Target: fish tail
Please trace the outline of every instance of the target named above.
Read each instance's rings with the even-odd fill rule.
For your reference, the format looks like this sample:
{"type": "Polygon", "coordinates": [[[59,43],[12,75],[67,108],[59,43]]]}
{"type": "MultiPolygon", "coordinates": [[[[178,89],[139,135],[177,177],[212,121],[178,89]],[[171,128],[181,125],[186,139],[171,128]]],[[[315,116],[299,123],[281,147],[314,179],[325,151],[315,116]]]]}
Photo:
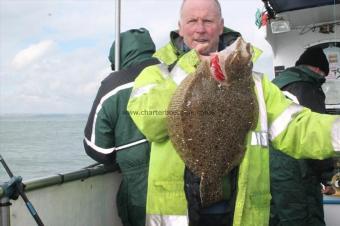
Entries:
{"type": "Polygon", "coordinates": [[[200,189],[200,194],[202,207],[207,207],[213,204],[222,200],[223,200],[223,193],[222,178],[215,178],[211,179],[211,177],[208,177],[204,175],[201,176],[200,189]]]}

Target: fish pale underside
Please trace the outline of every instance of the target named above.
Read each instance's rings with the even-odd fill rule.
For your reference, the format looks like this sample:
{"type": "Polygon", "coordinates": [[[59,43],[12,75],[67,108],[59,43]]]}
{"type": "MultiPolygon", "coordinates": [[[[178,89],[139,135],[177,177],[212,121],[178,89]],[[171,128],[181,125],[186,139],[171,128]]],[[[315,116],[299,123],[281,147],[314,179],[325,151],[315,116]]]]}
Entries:
{"type": "Polygon", "coordinates": [[[215,55],[223,75],[223,80],[216,79],[216,68],[212,67],[212,62],[202,61],[198,67],[195,73],[190,75],[185,78],[176,90],[169,105],[168,111],[173,113],[167,115],[167,120],[169,136],[177,152],[184,162],[187,167],[196,175],[200,177],[200,194],[202,206],[206,207],[223,199],[222,180],[223,176],[229,173],[235,166],[239,165],[245,153],[246,145],[246,136],[248,132],[256,127],[258,115],[258,105],[254,88],[254,82],[252,78],[252,49],[249,43],[244,42],[242,38],[238,38],[233,44],[215,55]]]}

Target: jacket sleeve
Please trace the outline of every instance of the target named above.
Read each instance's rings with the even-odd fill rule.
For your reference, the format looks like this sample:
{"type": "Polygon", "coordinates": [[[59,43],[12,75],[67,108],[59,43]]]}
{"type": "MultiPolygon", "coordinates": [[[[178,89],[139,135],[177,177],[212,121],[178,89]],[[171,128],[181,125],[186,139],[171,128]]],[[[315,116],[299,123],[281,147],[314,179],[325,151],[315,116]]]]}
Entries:
{"type": "Polygon", "coordinates": [[[114,96],[107,99],[103,101],[107,92],[104,84],[100,87],[95,100],[92,107],[85,129],[83,142],[86,153],[92,158],[98,162],[106,164],[110,164],[114,163],[115,158],[114,145],[115,147],[114,133],[115,123],[117,116],[117,110],[114,106],[116,97],[114,96]]]}
{"type": "MultiPolygon", "coordinates": [[[[304,106],[312,110],[313,112],[324,113],[326,112],[325,107],[325,96],[320,86],[309,82],[301,81],[297,81],[289,84],[281,89],[287,91],[292,94],[296,97],[300,105],[304,106]]],[[[311,159],[307,160],[308,165],[312,168],[314,172],[323,184],[327,184],[328,181],[331,181],[333,175],[334,165],[332,158],[321,160],[317,160],[311,159]]]]}
{"type": "Polygon", "coordinates": [[[321,113],[325,113],[325,96],[320,87],[317,86],[308,82],[294,82],[282,88],[282,90],[283,90],[287,91],[295,96],[299,102],[299,104],[308,108],[315,112],[321,113]]]}
{"type": "Polygon", "coordinates": [[[315,113],[308,109],[299,105],[293,103],[284,96],[277,86],[272,83],[265,77],[263,80],[263,90],[267,113],[269,130],[269,136],[274,148],[278,149],[295,158],[301,158],[324,159],[333,156],[334,151],[340,151],[340,117],[338,116],[315,113]]]}
{"type": "Polygon", "coordinates": [[[178,76],[172,73],[172,72],[180,70],[183,77],[194,71],[196,66],[199,61],[196,52],[192,50],[179,59],[175,66],[178,70],[172,69],[170,73],[167,65],[163,63],[151,66],[143,70],[136,80],[130,98],[127,109],[131,117],[139,129],[147,138],[149,141],[163,142],[168,136],[166,119],[168,107],[172,97],[178,85],[178,76]]]}

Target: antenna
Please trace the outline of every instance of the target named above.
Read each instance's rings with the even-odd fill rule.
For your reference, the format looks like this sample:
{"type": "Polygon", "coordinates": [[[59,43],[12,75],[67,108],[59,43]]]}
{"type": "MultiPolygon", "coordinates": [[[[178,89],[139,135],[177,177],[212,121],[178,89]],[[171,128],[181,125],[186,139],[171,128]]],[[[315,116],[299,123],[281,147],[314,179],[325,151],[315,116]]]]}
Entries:
{"type": "Polygon", "coordinates": [[[117,71],[121,68],[119,68],[120,62],[120,22],[121,12],[120,14],[121,8],[121,0],[116,0],[115,3],[115,38],[115,66],[114,70],[117,71]]]}

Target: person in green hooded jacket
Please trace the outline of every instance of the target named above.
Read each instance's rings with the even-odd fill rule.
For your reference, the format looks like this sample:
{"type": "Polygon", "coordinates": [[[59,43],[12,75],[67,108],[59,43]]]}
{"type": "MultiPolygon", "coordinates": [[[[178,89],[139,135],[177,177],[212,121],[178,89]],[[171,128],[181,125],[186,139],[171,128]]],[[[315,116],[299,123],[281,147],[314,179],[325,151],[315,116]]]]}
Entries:
{"type": "MultiPolygon", "coordinates": [[[[270,226],[305,226],[309,225],[318,226],[325,226],[322,200],[321,183],[326,187],[331,179],[333,168],[332,159],[320,160],[297,160],[271,147],[270,160],[271,194],[272,194],[270,226]]],[[[314,112],[325,113],[325,95],[321,86],[325,82],[325,78],[329,72],[329,63],[321,47],[311,47],[306,49],[296,62],[295,67],[291,67],[280,73],[273,81],[286,95],[290,99],[299,104],[309,108],[314,112]]]]}
{"type": "MultiPolygon", "coordinates": [[[[120,65],[121,70],[113,72],[103,80],[93,104],[85,129],[84,147],[87,154],[92,158],[100,163],[109,164],[117,163],[122,173],[122,181],[117,196],[117,210],[124,226],[145,226],[145,215],[149,157],[150,148],[148,142],[132,121],[126,109],[127,104],[136,76],[146,67],[158,63],[158,60],[152,57],[155,50],[155,46],[148,31],[143,28],[139,29],[134,29],[121,33],[120,38],[121,47],[120,58],[120,65]]],[[[115,67],[115,43],[112,44],[109,59],[111,62],[112,71],[115,67]]]]}

